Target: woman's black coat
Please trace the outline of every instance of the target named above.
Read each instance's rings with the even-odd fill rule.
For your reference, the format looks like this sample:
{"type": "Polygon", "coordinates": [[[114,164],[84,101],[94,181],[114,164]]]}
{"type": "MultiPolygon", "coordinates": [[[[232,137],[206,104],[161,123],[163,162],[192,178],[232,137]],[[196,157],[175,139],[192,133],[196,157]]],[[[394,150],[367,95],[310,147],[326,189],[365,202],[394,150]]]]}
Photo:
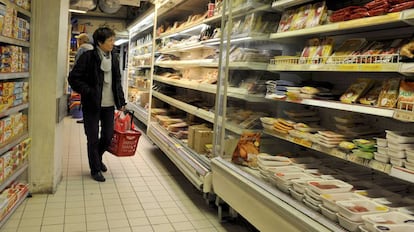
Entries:
{"type": "MultiPolygon", "coordinates": [[[[99,110],[101,106],[103,82],[104,80],[104,72],[100,69],[101,60],[98,54],[97,48],[83,53],[73,68],[69,75],[68,82],[73,90],[81,95],[81,102],[84,111],[95,111],[99,110]]],[[[121,77],[118,57],[112,54],[112,89],[116,108],[119,109],[126,104],[121,83],[121,77]]]]}

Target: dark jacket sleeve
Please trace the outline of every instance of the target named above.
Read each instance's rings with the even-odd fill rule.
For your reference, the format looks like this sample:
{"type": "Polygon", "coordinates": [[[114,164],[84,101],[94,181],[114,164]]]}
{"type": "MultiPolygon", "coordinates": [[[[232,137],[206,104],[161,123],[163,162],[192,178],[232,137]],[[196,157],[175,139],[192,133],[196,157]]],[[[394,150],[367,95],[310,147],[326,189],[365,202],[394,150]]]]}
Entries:
{"type": "Polygon", "coordinates": [[[91,89],[87,82],[88,75],[89,57],[91,56],[85,54],[85,55],[79,57],[78,63],[77,61],[69,74],[68,81],[72,89],[76,92],[81,94],[82,95],[86,95],[90,93],[91,89]]]}
{"type": "Polygon", "coordinates": [[[115,97],[117,98],[116,103],[118,109],[125,105],[126,105],[126,103],[123,90],[121,79],[121,75],[119,65],[119,60],[118,56],[113,56],[114,60],[114,66],[112,66],[117,68],[113,71],[116,71],[112,74],[115,76],[115,90],[116,94],[115,97]]]}

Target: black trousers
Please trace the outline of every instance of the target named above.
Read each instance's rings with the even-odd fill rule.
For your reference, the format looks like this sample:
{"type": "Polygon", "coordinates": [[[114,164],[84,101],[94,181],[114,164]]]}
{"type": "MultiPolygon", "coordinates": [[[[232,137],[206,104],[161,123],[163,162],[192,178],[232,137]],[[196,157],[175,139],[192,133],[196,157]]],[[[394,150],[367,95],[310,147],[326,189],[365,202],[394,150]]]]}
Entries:
{"type": "Polygon", "coordinates": [[[87,137],[87,149],[90,169],[92,175],[100,171],[101,171],[102,158],[103,154],[109,146],[114,132],[114,107],[101,107],[100,111],[94,112],[83,112],[84,125],[85,133],[87,137]],[[101,125],[100,136],[99,133],[99,123],[101,125]]]}

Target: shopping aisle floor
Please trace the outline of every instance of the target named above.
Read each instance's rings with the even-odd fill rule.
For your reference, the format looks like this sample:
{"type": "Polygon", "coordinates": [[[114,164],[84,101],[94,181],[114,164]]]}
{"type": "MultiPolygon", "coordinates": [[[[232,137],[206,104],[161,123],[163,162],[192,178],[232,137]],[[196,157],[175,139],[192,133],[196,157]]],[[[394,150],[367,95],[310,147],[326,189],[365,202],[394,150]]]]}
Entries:
{"type": "Polygon", "coordinates": [[[217,216],[217,210],[205,202],[200,192],[194,188],[164,154],[143,135],[140,139],[139,148],[135,156],[118,158],[108,153],[104,154],[104,162],[108,168],[108,172],[104,173],[107,182],[100,183],[91,179],[87,160],[86,147],[86,140],[83,130],[83,124],[77,124],[76,120],[68,117],[64,119],[65,134],[67,142],[63,156],[63,178],[55,194],[45,195],[34,194],[32,198],[28,198],[16,211],[8,221],[0,230],[2,232],[73,232],[77,231],[122,232],[141,232],[196,231],[210,232],[221,231],[232,231],[236,232],[250,231],[249,226],[241,221],[219,223],[217,216]]]}

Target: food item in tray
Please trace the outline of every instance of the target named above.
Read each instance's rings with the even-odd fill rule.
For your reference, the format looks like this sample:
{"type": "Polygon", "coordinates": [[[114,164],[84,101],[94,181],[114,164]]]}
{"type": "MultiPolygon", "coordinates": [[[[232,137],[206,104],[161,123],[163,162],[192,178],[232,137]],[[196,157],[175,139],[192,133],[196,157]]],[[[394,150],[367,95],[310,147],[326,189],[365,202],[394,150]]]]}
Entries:
{"type": "Polygon", "coordinates": [[[324,189],[324,190],[328,189],[332,189],[339,188],[337,185],[331,184],[321,184],[318,182],[310,182],[308,183],[320,189],[324,189]]]}
{"type": "Polygon", "coordinates": [[[375,105],[377,104],[378,98],[382,88],[383,83],[379,81],[375,81],[372,88],[368,91],[366,95],[359,99],[359,101],[361,104],[370,105],[375,105]]]}
{"type": "Polygon", "coordinates": [[[370,211],[366,208],[362,206],[354,205],[356,206],[348,207],[346,208],[353,212],[359,212],[357,213],[366,212],[370,211]]]}
{"type": "Polygon", "coordinates": [[[333,12],[329,18],[330,21],[333,22],[347,21],[348,20],[360,18],[367,17],[369,16],[368,9],[364,7],[358,6],[350,6],[343,8],[333,12]]]}
{"type": "Polygon", "coordinates": [[[397,107],[399,109],[407,110],[411,110],[413,109],[414,101],[414,82],[410,82],[408,81],[402,80],[400,84],[398,100],[397,107]]]}
{"type": "Polygon", "coordinates": [[[307,44],[302,51],[301,56],[298,62],[303,64],[306,63],[312,63],[312,58],[315,56],[319,46],[320,46],[320,40],[317,38],[312,38],[307,41],[307,44]]]}
{"type": "Polygon", "coordinates": [[[354,103],[358,100],[361,95],[364,95],[367,90],[371,87],[373,83],[373,79],[363,78],[358,78],[345,92],[340,98],[340,101],[346,103],[354,103]]]}
{"type": "Polygon", "coordinates": [[[306,27],[306,23],[308,19],[308,17],[312,9],[312,4],[307,4],[302,6],[297,9],[293,18],[292,23],[291,30],[297,30],[302,29],[306,27]]]}
{"type": "Polygon", "coordinates": [[[251,167],[257,167],[257,155],[259,154],[260,138],[261,137],[260,133],[252,132],[243,132],[243,133],[240,138],[235,150],[233,153],[232,160],[234,163],[243,165],[251,167]]]}
{"type": "Polygon", "coordinates": [[[379,97],[377,106],[382,107],[392,108],[396,105],[398,97],[399,92],[400,78],[392,78],[384,81],[382,87],[379,97]]]}
{"type": "Polygon", "coordinates": [[[318,2],[312,5],[311,10],[310,10],[306,24],[305,28],[309,28],[322,24],[324,20],[325,21],[327,14],[327,9],[325,1],[321,1],[323,2],[318,2]]]}
{"type": "Polygon", "coordinates": [[[374,16],[381,15],[387,13],[390,7],[388,0],[374,0],[364,5],[364,7],[368,9],[369,16],[374,16]]]}
{"type": "Polygon", "coordinates": [[[360,50],[366,43],[366,39],[362,38],[355,38],[353,39],[349,39],[343,42],[328,59],[326,63],[341,63],[345,61],[348,57],[356,51],[360,50]]]}
{"type": "Polygon", "coordinates": [[[282,32],[289,31],[291,27],[293,18],[294,16],[294,10],[290,9],[285,11],[284,12],[279,23],[278,29],[277,32],[282,32]]]}

